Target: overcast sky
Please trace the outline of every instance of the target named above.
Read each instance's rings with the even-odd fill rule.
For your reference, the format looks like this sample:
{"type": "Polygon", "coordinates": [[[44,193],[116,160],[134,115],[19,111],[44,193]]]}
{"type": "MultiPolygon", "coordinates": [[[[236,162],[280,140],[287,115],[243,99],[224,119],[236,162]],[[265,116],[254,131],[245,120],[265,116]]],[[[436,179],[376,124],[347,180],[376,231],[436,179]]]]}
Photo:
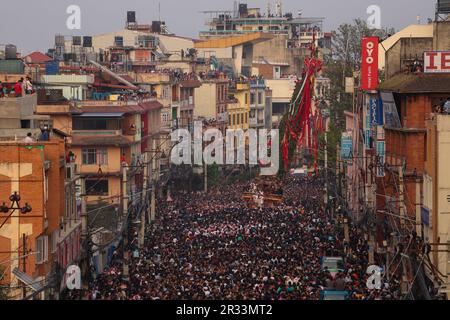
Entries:
{"type": "MultiPolygon", "coordinates": [[[[58,33],[66,35],[92,35],[120,30],[124,27],[127,10],[136,10],[138,23],[148,23],[158,19],[158,2],[161,8],[161,19],[165,21],[170,31],[182,36],[197,37],[199,31],[205,29],[205,15],[199,12],[206,10],[233,10],[233,0],[97,0],[20,0],[3,6],[0,10],[0,44],[12,43],[17,45],[22,53],[26,54],[34,50],[44,50],[53,45],[54,35],[58,33]],[[66,12],[67,7],[73,4],[80,6],[82,15],[81,20],[81,31],[67,30],[66,23],[68,16],[66,12]]],[[[419,14],[423,24],[434,14],[435,0],[283,0],[284,11],[292,11],[295,16],[300,8],[305,16],[326,18],[324,28],[328,31],[335,29],[340,23],[349,22],[356,17],[367,18],[366,10],[369,5],[378,5],[381,9],[381,19],[382,25],[399,29],[416,22],[419,14]]],[[[247,0],[248,6],[266,8],[267,0],[247,0]]],[[[275,4],[275,0],[270,1],[275,4]]]]}

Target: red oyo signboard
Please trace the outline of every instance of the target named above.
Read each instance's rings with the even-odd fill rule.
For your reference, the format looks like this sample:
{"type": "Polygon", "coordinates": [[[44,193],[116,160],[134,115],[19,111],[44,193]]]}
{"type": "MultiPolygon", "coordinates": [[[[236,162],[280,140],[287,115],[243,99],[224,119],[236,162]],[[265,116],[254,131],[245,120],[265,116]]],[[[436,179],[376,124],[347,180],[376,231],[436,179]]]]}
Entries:
{"type": "Polygon", "coordinates": [[[424,53],[424,73],[450,73],[450,51],[429,51],[424,53]]]}
{"type": "Polygon", "coordinates": [[[376,90],[378,86],[379,75],[378,72],[379,63],[378,62],[378,51],[379,41],[378,37],[364,37],[362,40],[362,50],[361,73],[361,84],[360,89],[368,91],[371,90],[376,90]]]}

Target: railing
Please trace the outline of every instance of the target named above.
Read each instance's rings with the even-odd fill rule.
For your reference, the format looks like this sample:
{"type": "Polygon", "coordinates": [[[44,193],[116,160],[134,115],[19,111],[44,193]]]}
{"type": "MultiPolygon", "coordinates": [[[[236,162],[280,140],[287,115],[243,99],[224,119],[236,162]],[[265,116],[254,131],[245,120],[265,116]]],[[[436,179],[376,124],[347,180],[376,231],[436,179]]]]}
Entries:
{"type": "Polygon", "coordinates": [[[253,88],[264,88],[266,87],[265,80],[263,79],[259,79],[255,80],[250,80],[250,87],[253,88]]]}
{"type": "Polygon", "coordinates": [[[112,100],[84,100],[78,103],[78,105],[85,106],[133,106],[138,104],[141,103],[153,102],[157,100],[154,96],[150,98],[141,98],[143,99],[138,98],[134,99],[130,98],[126,101],[112,100]]]}
{"type": "Polygon", "coordinates": [[[72,133],[72,135],[86,136],[96,136],[111,135],[115,136],[120,135],[122,135],[122,130],[73,130],[72,133]]]}

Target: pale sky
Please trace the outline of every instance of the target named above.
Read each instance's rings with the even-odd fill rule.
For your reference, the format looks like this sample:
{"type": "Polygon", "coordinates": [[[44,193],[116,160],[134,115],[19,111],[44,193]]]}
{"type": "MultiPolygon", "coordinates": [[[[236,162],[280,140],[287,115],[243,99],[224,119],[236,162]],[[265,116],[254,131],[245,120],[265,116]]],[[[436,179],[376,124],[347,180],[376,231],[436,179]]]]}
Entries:
{"type": "MultiPolygon", "coordinates": [[[[199,11],[212,10],[233,10],[233,0],[97,0],[21,0],[2,6],[0,13],[0,44],[15,44],[24,55],[34,50],[46,51],[48,47],[53,45],[55,34],[74,35],[92,35],[120,30],[124,27],[126,16],[126,11],[137,11],[137,19],[139,23],[145,24],[158,19],[158,2],[161,8],[161,20],[165,20],[170,31],[179,35],[197,38],[199,31],[206,29],[205,23],[206,17],[199,11]],[[68,15],[65,11],[69,5],[78,5],[81,9],[81,31],[67,30],[66,23],[68,15]]],[[[433,18],[436,0],[283,0],[283,11],[291,11],[295,16],[299,10],[303,10],[303,17],[325,17],[325,31],[334,30],[339,24],[350,21],[355,18],[367,18],[366,10],[369,5],[378,5],[381,9],[381,22],[383,26],[392,27],[398,30],[410,24],[417,23],[417,16],[421,15],[421,22],[426,23],[428,18],[433,18]]],[[[260,7],[265,11],[268,0],[247,0],[249,7],[260,7]]],[[[271,0],[274,7],[275,0],[271,0]]]]}

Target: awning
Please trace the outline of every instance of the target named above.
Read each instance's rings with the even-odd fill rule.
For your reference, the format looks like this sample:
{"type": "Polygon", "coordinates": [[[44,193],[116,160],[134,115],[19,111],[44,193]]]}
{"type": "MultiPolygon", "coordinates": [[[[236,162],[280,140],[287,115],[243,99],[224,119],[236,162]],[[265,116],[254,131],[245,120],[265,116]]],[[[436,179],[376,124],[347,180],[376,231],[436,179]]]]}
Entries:
{"type": "Polygon", "coordinates": [[[15,268],[12,272],[18,279],[33,290],[36,291],[38,291],[42,289],[42,285],[38,282],[25,273],[21,271],[17,268],[15,268]]]}
{"type": "Polygon", "coordinates": [[[87,117],[112,118],[118,118],[123,117],[124,113],[84,113],[79,116],[81,117],[87,117]]]}

